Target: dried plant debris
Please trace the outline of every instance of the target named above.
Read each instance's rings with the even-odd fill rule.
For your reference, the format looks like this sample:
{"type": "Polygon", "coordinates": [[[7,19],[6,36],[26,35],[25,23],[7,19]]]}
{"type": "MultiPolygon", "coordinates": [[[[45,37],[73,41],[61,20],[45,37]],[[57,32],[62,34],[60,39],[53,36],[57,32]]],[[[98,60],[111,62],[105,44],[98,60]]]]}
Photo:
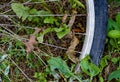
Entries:
{"type": "Polygon", "coordinates": [[[30,37],[29,41],[24,43],[26,47],[26,52],[30,53],[33,49],[34,51],[34,45],[37,44],[37,40],[36,42],[35,37],[34,35],[30,35],[30,37]]]}
{"type": "Polygon", "coordinates": [[[73,11],[73,14],[71,18],[70,19],[68,26],[71,28],[73,25],[74,24],[77,12],[78,11],[73,11]]]}
{"type": "MultiPolygon", "coordinates": [[[[71,32],[66,36],[68,37],[72,39],[72,40],[68,49],[66,52],[66,53],[68,56],[68,57],[72,62],[77,63],[78,62],[78,58],[76,56],[75,49],[76,47],[79,43],[79,41],[77,37],[71,32]]],[[[77,12],[75,11],[73,11],[73,14],[69,21],[68,27],[69,26],[71,29],[75,21],[76,15],[77,12]]]]}
{"type": "MultiPolygon", "coordinates": [[[[74,24],[77,12],[75,11],[73,11],[73,14],[70,19],[68,25],[71,30],[73,25],[74,24]]],[[[69,34],[68,33],[66,37],[71,38],[73,37],[73,33],[71,31],[69,34]]]]}
{"type": "Polygon", "coordinates": [[[25,41],[24,43],[26,47],[26,52],[29,53],[33,50],[34,50],[35,47],[33,46],[38,43],[36,40],[36,39],[35,35],[39,32],[40,32],[41,29],[37,28],[35,28],[35,32],[29,36],[31,37],[29,39],[26,43],[25,41]]]}
{"type": "Polygon", "coordinates": [[[66,23],[66,20],[68,16],[68,14],[65,14],[62,18],[62,23],[66,23]]]}
{"type": "Polygon", "coordinates": [[[78,62],[78,58],[76,56],[75,49],[78,44],[79,44],[79,40],[75,37],[77,36],[73,36],[73,38],[69,47],[67,51],[66,50],[66,54],[67,54],[69,59],[73,62],[76,63],[78,62]]]}

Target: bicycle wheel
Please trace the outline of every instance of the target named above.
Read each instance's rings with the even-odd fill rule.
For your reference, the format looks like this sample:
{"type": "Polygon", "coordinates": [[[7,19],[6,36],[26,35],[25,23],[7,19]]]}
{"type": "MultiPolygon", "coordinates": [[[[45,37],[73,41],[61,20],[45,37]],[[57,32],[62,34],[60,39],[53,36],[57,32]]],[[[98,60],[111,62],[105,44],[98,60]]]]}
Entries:
{"type": "MultiPolygon", "coordinates": [[[[64,0],[59,1],[57,0],[43,0],[43,2],[31,2],[32,0],[25,2],[27,0],[15,0],[17,1],[12,0],[12,1],[5,2],[5,4],[1,2],[3,4],[1,5],[0,6],[0,17],[1,17],[0,21],[0,25],[2,30],[1,33],[5,33],[0,35],[3,37],[6,36],[10,36],[15,39],[19,40],[19,41],[24,43],[25,47],[27,47],[27,49],[19,47],[18,45],[20,45],[19,42],[8,39],[6,39],[11,41],[1,42],[1,43],[0,47],[3,48],[4,54],[6,49],[8,54],[12,54],[12,56],[7,56],[9,60],[13,63],[26,79],[32,82],[31,77],[28,77],[29,74],[28,70],[29,70],[33,71],[30,69],[26,70],[27,65],[33,66],[28,61],[31,60],[31,63],[35,64],[36,60],[41,61],[42,61],[43,65],[47,66],[45,58],[46,58],[46,54],[53,54],[49,56],[61,56],[62,58],[66,58],[63,53],[69,52],[69,54],[73,53],[74,52],[78,54],[74,54],[77,60],[79,56],[79,60],[83,59],[86,55],[90,54],[91,57],[93,62],[98,66],[99,62],[104,46],[105,36],[106,32],[107,12],[107,7],[106,0],[86,0],[86,2],[83,0],[79,0],[88,6],[87,7],[87,11],[85,10],[81,11],[83,10],[81,8],[75,8],[74,11],[83,12],[82,14],[77,14],[71,11],[72,10],[69,4],[68,0],[64,1],[64,0]],[[27,52],[30,54],[34,53],[33,54],[38,57],[34,59],[31,58],[27,59],[27,60],[28,65],[24,64],[24,68],[22,65],[19,66],[14,62],[19,60],[20,59],[16,59],[16,53],[21,54],[21,53],[28,54],[25,52],[27,52]],[[67,25],[62,24],[64,23],[68,23],[69,21],[68,27],[69,25],[72,29],[74,36],[75,34],[75,38],[68,37],[68,36],[62,39],[60,39],[62,35],[58,33],[62,31],[64,32],[62,32],[65,36],[65,32],[69,33],[67,29],[66,31],[67,25]],[[37,43],[34,35],[39,31],[39,33],[41,29],[43,34],[44,35],[40,34],[38,34],[38,36],[42,36],[37,38],[38,43],[37,48],[33,45],[37,43]],[[11,48],[11,44],[16,45],[18,49],[17,50],[22,50],[24,51],[22,52],[20,51],[20,53],[11,51],[10,48],[14,49],[13,46],[11,48]],[[17,9],[11,9],[10,4],[12,4],[13,3],[18,3],[17,5],[15,4],[12,6],[19,8],[17,9]],[[54,23],[56,27],[57,26],[63,26],[64,28],[60,29],[53,27],[54,23]],[[42,9],[44,9],[51,12],[48,12],[42,11],[38,12],[36,11],[42,9]],[[61,7],[67,11],[65,12],[60,8],[58,12],[57,8],[61,7]],[[80,40],[80,44],[77,44],[76,37],[80,40]],[[35,26],[42,27],[42,29],[34,28],[31,27],[37,27],[35,26]],[[64,21],[64,17],[66,19],[66,14],[69,20],[64,21]],[[50,26],[53,28],[47,29],[44,33],[43,31],[50,26]],[[41,55],[37,55],[36,51],[43,54],[41,55]],[[72,44],[71,42],[75,39],[76,43],[72,44]],[[32,33],[32,36],[27,37],[22,35],[31,35],[32,33]],[[82,27],[78,24],[82,22],[82,27]],[[3,47],[3,42],[7,46],[3,47]],[[58,24],[58,20],[60,22],[62,19],[62,23],[59,23],[58,24]],[[30,32],[31,33],[27,33],[28,31],[29,28],[30,32]],[[71,24],[71,21],[76,24],[71,24]],[[39,24],[39,22],[41,22],[44,24],[39,24]],[[43,42],[43,35],[45,40],[43,42]],[[25,6],[29,6],[29,8],[27,7],[23,7],[25,6]],[[18,9],[22,9],[19,12],[18,9]],[[34,33],[33,30],[37,30],[34,33]],[[39,16],[36,12],[40,14],[39,16]],[[51,29],[52,31],[54,33],[51,33],[51,29]],[[37,9],[32,9],[32,8],[36,8],[37,9]],[[60,11],[60,14],[57,13],[60,11]],[[16,33],[15,29],[16,30],[18,31],[16,33]],[[101,8],[101,4],[103,5],[101,8]],[[76,19],[75,21],[75,17],[76,15],[76,19]],[[63,19],[61,18],[59,17],[63,17],[63,19]],[[71,44],[72,45],[72,49],[71,46],[71,44]],[[30,10],[31,7],[31,12],[30,10]],[[45,13],[43,14],[40,13],[45,13]],[[43,21],[44,18],[44,23],[43,21]],[[31,40],[32,37],[32,42],[31,40]],[[73,49],[72,51],[70,50],[73,49]]],[[[75,68],[75,72],[79,71],[79,63],[76,70],[75,68]]],[[[76,6],[77,7],[76,4],[81,5],[77,2],[72,7],[76,6]]],[[[46,69],[44,67],[40,69],[46,69]]],[[[11,72],[12,75],[15,71],[14,70],[13,73],[11,72]]],[[[27,57],[22,54],[22,56],[27,57]]],[[[26,58],[25,61],[26,63],[26,58]]]]}

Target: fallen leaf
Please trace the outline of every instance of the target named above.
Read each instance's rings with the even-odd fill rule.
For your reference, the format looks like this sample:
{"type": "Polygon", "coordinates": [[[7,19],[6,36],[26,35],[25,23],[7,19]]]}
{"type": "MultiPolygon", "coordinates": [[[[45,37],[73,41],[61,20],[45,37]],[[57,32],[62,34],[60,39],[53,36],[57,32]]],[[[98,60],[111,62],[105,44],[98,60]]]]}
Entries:
{"type": "Polygon", "coordinates": [[[33,49],[34,51],[34,45],[37,44],[37,40],[36,42],[35,37],[34,35],[30,35],[30,37],[29,41],[24,43],[26,47],[26,52],[30,53],[33,49]]]}
{"type": "MultiPolygon", "coordinates": [[[[69,21],[68,25],[70,29],[71,29],[75,21],[76,15],[77,12],[75,11],[73,11],[73,14],[69,21]]],[[[72,32],[68,32],[70,33],[65,37],[72,38],[73,36],[72,32]]]]}
{"type": "Polygon", "coordinates": [[[70,46],[66,52],[66,53],[68,56],[68,57],[72,62],[77,63],[78,61],[78,59],[75,55],[75,49],[78,44],[79,44],[79,40],[75,37],[77,36],[73,36],[73,40],[71,42],[70,46]]]}
{"type": "Polygon", "coordinates": [[[73,11],[73,14],[71,18],[70,19],[68,26],[71,28],[73,25],[75,21],[76,15],[77,12],[75,11],[73,11]]]}
{"type": "Polygon", "coordinates": [[[35,46],[34,48],[35,43],[36,45],[37,43],[35,35],[36,34],[39,32],[40,32],[41,29],[37,28],[35,28],[35,32],[29,36],[31,37],[29,39],[26,43],[25,41],[24,43],[26,47],[26,52],[29,53],[33,50],[34,50],[35,46]]]}
{"type": "Polygon", "coordinates": [[[65,14],[62,18],[62,23],[65,23],[68,16],[68,14],[65,14]]]}

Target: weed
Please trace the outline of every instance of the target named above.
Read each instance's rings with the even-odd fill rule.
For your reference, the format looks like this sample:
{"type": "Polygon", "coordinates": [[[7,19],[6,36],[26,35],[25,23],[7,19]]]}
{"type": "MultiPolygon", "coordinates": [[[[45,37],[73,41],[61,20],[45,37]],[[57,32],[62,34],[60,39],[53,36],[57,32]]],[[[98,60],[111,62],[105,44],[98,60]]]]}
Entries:
{"type": "Polygon", "coordinates": [[[46,78],[47,76],[47,74],[45,73],[36,73],[38,72],[34,73],[34,76],[32,77],[39,79],[35,82],[47,82],[46,78]]]}
{"type": "MultiPolygon", "coordinates": [[[[32,0],[32,2],[39,2],[43,3],[40,7],[42,8],[38,9],[28,5],[20,3],[12,3],[11,6],[12,9],[19,19],[15,19],[11,17],[12,22],[18,26],[16,30],[10,30],[14,32],[9,32],[8,28],[5,32],[4,30],[1,26],[0,30],[3,34],[1,39],[0,37],[0,47],[2,52],[0,52],[0,75],[2,74],[3,81],[7,82],[11,81],[11,77],[14,78],[12,81],[17,82],[28,82],[23,78],[22,74],[26,78],[31,81],[29,78],[34,78],[36,82],[47,82],[48,79],[52,80],[55,79],[62,79],[67,82],[69,78],[69,81],[74,80],[72,81],[87,82],[92,82],[96,76],[98,77],[100,82],[104,82],[104,78],[102,75],[102,73],[107,65],[109,64],[108,61],[110,61],[115,64],[119,63],[120,58],[118,57],[110,58],[112,57],[108,55],[102,58],[99,67],[95,65],[90,61],[90,57],[88,56],[84,59],[80,61],[80,67],[82,72],[79,74],[74,74],[74,70],[75,64],[72,63],[70,68],[66,60],[63,60],[62,57],[53,57],[52,52],[48,50],[50,49],[48,48],[44,48],[47,49],[45,50],[50,52],[50,54],[46,53],[39,49],[39,43],[43,43],[45,40],[45,36],[50,33],[55,33],[57,39],[61,39],[66,35],[70,33],[71,29],[67,24],[68,20],[64,21],[66,22],[61,22],[61,18],[60,17],[48,16],[46,15],[52,15],[53,13],[52,11],[44,0],[32,0]],[[27,38],[28,38],[31,33],[32,35],[36,26],[42,30],[37,34],[35,34],[35,36],[38,42],[38,44],[34,45],[36,47],[29,53],[27,53],[26,50],[25,46],[23,42],[24,39],[29,42],[27,38]],[[84,75],[88,77],[89,75],[89,78],[84,78],[84,75]],[[28,36],[24,38],[23,35],[27,35],[28,36]],[[54,76],[52,78],[48,77],[50,76],[54,76]],[[35,26],[33,27],[28,27],[30,26],[35,26]],[[26,76],[28,75],[32,77],[30,77],[26,76]],[[15,75],[13,77],[12,73],[13,74],[15,75]]],[[[120,15],[119,13],[116,17],[115,22],[113,19],[109,19],[108,24],[108,41],[110,48],[109,46],[110,49],[112,45],[112,51],[115,52],[116,50],[119,51],[120,41],[120,15]]],[[[78,0],[70,0],[70,7],[69,9],[74,11],[81,8],[85,8],[85,6],[78,0]]],[[[119,79],[120,74],[118,73],[119,71],[119,67],[117,70],[110,74],[108,80],[112,80],[114,78],[119,79]]],[[[56,13],[67,13],[65,12],[69,10],[62,11],[63,6],[62,8],[59,4],[59,8],[60,11],[56,13]]],[[[58,5],[57,3],[59,0],[54,0],[57,5],[58,5]]],[[[53,1],[51,0],[45,0],[48,1],[53,1]]],[[[22,0],[25,1],[29,1],[27,0],[22,0]]],[[[50,38],[48,39],[52,39],[54,38],[50,38]]],[[[64,1],[65,0],[60,0],[62,1],[64,1]]],[[[70,25],[71,26],[74,24],[70,25]]]]}
{"type": "Polygon", "coordinates": [[[111,48],[112,50],[110,51],[115,51],[116,49],[119,53],[119,48],[120,44],[119,46],[120,38],[120,14],[119,12],[116,16],[116,17],[115,21],[111,19],[108,20],[108,31],[109,43],[108,41],[109,45],[109,46],[113,47],[111,48]]]}

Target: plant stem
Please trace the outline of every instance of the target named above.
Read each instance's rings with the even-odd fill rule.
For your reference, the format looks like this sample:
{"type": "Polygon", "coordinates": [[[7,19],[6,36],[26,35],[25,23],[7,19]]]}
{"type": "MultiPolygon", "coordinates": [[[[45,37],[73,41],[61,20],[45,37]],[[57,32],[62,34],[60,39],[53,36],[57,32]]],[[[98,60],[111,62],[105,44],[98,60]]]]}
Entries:
{"type": "Polygon", "coordinates": [[[92,82],[93,77],[91,75],[90,78],[90,82],[92,82]]]}

